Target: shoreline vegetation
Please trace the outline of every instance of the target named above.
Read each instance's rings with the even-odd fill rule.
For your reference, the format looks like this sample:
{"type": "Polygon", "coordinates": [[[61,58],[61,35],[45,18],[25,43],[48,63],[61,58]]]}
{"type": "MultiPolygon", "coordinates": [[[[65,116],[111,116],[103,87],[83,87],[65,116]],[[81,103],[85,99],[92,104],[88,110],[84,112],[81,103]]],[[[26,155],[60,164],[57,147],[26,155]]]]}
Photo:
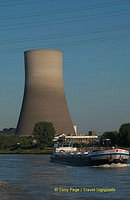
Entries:
{"type": "Polygon", "coordinates": [[[3,149],[1,150],[0,148],[0,154],[51,154],[52,150],[53,149],[25,149],[27,150],[23,149],[12,150],[8,149],[3,149]]]}
{"type": "MultiPolygon", "coordinates": [[[[12,128],[8,129],[4,129],[6,134],[0,134],[0,154],[51,154],[53,147],[53,139],[56,134],[56,132],[52,123],[50,122],[37,122],[34,126],[33,132],[32,135],[26,136],[14,134],[9,134],[7,130],[11,131],[15,129],[12,128]]],[[[115,146],[117,148],[125,149],[129,151],[130,153],[130,123],[125,123],[127,124],[122,124],[120,127],[119,132],[115,131],[111,131],[105,132],[99,137],[99,144],[93,144],[90,140],[90,145],[85,143],[75,143],[78,149],[79,148],[86,148],[83,150],[88,151],[91,143],[93,147],[105,146],[104,141],[109,138],[110,142],[109,146],[111,147],[115,146]]]]}

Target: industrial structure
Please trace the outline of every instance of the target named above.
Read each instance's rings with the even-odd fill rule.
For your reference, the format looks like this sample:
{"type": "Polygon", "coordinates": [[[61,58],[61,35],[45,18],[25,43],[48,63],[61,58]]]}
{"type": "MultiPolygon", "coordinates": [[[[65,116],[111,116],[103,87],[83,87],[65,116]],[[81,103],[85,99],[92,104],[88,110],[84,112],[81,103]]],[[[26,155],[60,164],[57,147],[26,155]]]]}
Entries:
{"type": "Polygon", "coordinates": [[[32,135],[33,130],[35,123],[42,121],[52,122],[57,134],[58,133],[68,134],[71,135],[75,135],[75,133],[69,112],[64,91],[63,80],[63,55],[62,51],[56,50],[31,50],[24,53],[25,65],[25,84],[23,101],[20,115],[16,130],[16,134],[23,135],[32,135]]]}

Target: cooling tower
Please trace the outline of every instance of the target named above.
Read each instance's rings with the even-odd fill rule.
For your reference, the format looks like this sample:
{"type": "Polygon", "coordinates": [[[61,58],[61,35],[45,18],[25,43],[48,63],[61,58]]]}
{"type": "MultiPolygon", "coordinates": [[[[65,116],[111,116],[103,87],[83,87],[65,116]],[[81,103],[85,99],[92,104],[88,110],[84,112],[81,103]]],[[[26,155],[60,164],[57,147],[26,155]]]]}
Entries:
{"type": "Polygon", "coordinates": [[[20,115],[16,131],[16,134],[23,135],[31,135],[34,127],[35,123],[42,121],[52,122],[57,133],[71,134],[75,134],[67,105],[66,99],[64,91],[63,80],[62,57],[62,51],[56,50],[31,50],[24,53],[25,65],[25,83],[24,96],[20,115]]]}

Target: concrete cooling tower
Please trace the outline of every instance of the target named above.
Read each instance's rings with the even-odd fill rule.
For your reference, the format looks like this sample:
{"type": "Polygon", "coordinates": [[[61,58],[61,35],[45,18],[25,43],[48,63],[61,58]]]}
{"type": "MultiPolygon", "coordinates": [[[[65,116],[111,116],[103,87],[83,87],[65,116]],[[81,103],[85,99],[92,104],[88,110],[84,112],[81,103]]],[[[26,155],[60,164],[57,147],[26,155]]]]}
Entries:
{"type": "Polygon", "coordinates": [[[63,81],[62,58],[62,51],[56,50],[31,50],[24,53],[25,63],[25,83],[24,96],[20,115],[16,131],[16,134],[23,135],[32,135],[32,133],[35,123],[42,121],[52,122],[57,133],[71,134],[75,134],[67,105],[66,99],[64,91],[63,81]]]}

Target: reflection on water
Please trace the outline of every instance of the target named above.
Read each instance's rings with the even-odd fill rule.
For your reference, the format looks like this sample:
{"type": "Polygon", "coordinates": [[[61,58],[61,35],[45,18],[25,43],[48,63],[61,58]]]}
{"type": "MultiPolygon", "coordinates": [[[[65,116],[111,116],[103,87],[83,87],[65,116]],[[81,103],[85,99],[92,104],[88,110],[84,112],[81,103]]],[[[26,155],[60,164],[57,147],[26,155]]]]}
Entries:
{"type": "Polygon", "coordinates": [[[55,163],[50,163],[49,155],[21,155],[1,155],[0,164],[0,200],[50,200],[50,199],[54,200],[69,199],[67,200],[76,199],[96,199],[107,198],[111,199],[111,197],[116,198],[123,199],[128,199],[130,195],[129,185],[130,181],[130,164],[117,164],[107,165],[95,167],[79,167],[69,166],[61,164],[55,163]],[[96,190],[96,188],[111,188],[115,189],[115,192],[101,192],[96,190]],[[93,189],[94,192],[88,192],[88,189],[93,189]],[[68,189],[68,193],[66,190],[63,189],[68,189]],[[80,190],[76,189],[80,188],[80,190]],[[95,193],[94,191],[95,187],[95,193]]]}

